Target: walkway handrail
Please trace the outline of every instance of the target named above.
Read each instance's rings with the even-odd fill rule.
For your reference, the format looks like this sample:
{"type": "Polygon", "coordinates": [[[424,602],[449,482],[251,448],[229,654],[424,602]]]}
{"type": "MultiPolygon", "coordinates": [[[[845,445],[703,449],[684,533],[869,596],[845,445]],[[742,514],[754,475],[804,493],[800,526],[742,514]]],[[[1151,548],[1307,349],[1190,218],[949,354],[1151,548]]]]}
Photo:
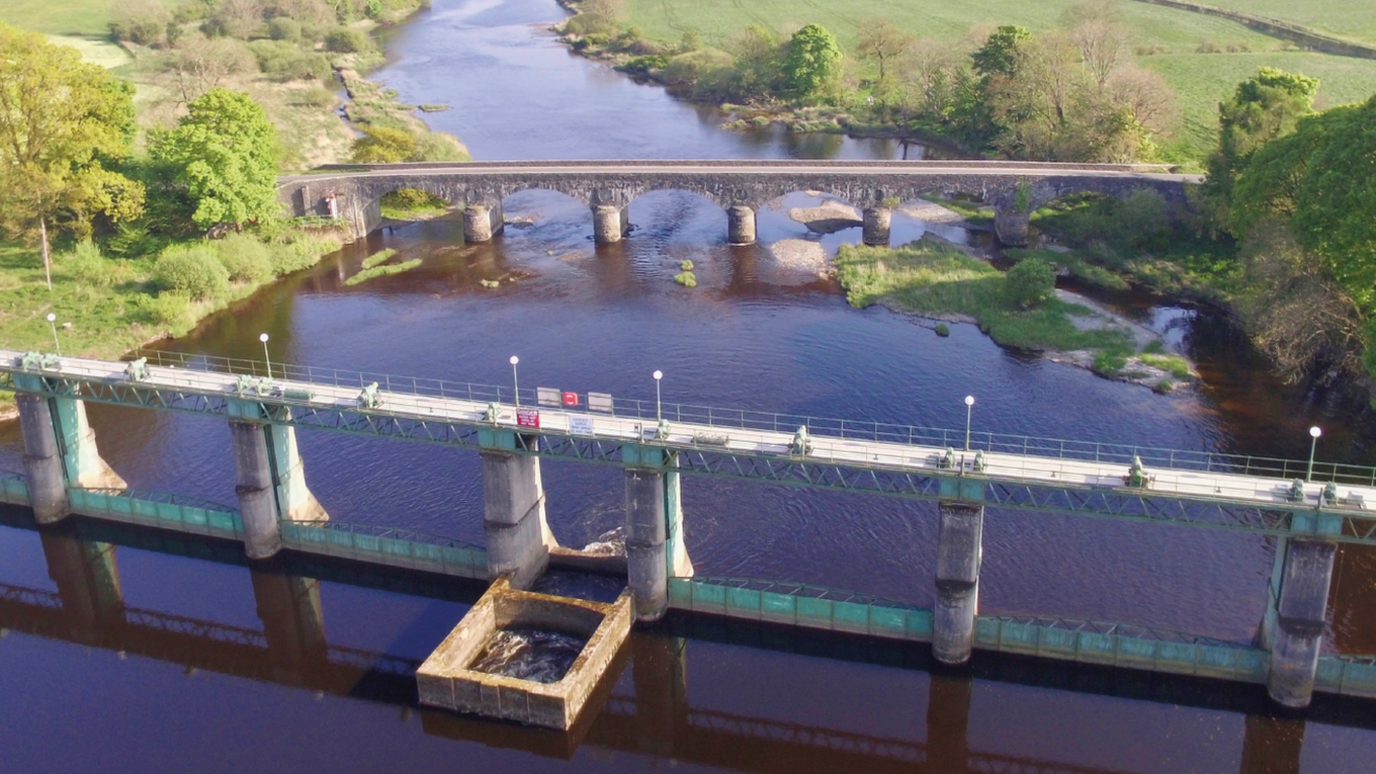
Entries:
{"type": "Polygon", "coordinates": [[[72,487],[72,489],[103,495],[200,509],[208,511],[236,514],[240,511],[237,507],[197,497],[170,492],[129,488],[103,487],[72,487]]]}
{"type": "MultiPolygon", "coordinates": [[[[1136,458],[1147,468],[1251,475],[1283,479],[1308,478],[1314,481],[1376,487],[1376,467],[1315,460],[1310,476],[1308,461],[1151,446],[975,431],[969,435],[971,452],[981,451],[1028,455],[1130,466],[1136,458]]],[[[812,436],[830,436],[849,441],[868,441],[956,448],[964,448],[966,430],[741,409],[732,409],[648,400],[613,398],[614,416],[653,420],[661,413],[666,420],[730,429],[759,430],[790,433],[805,425],[812,436]]],[[[361,389],[375,382],[386,392],[509,404],[517,402],[512,387],[272,362],[270,376],[279,379],[361,389]]],[[[270,375],[264,362],[199,354],[150,350],[137,353],[152,365],[211,372],[260,376],[270,375]]],[[[536,387],[519,390],[520,404],[535,407],[541,405],[536,387]]],[[[280,402],[292,403],[289,395],[280,402]]]]}
{"type": "Polygon", "coordinates": [[[1249,648],[1249,644],[1201,636],[1174,630],[1120,622],[1111,622],[1040,615],[998,613],[978,615],[979,619],[991,619],[1006,623],[1037,626],[1043,628],[1058,629],[1156,641],[1229,648],[1249,648]]]}
{"type": "Polygon", "coordinates": [[[845,602],[890,608],[914,610],[926,610],[920,606],[863,593],[841,589],[794,582],[732,577],[694,576],[688,580],[696,584],[705,584],[787,595],[823,599],[836,602],[845,602]]]}

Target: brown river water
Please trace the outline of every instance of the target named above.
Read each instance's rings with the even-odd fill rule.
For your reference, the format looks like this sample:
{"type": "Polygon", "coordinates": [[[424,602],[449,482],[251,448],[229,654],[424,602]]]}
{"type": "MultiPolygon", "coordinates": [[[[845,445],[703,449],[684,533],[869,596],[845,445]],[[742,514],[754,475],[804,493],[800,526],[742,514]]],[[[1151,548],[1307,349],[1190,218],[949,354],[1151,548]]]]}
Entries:
{"type": "MultiPolygon", "coordinates": [[[[680,618],[635,634],[599,714],[572,737],[419,709],[411,673],[482,591],[467,584],[294,558],[251,569],[237,549],[80,521],[38,534],[23,510],[0,510],[0,766],[5,772],[754,771],[1376,772],[1376,704],[1319,697],[1307,715],[1281,715],[1259,688],[977,655],[968,671],[935,669],[925,648],[680,618]],[[111,542],[123,615],[88,604],[110,596],[111,542]]],[[[887,309],[852,310],[833,281],[772,249],[787,240],[815,241],[828,251],[860,239],[858,227],[818,238],[786,213],[819,200],[801,191],[760,212],[758,246],[727,247],[725,213],[690,193],[654,192],[631,203],[632,236],[620,245],[594,247],[587,208],[557,193],[527,191],[506,200],[507,233],[488,245],[463,246],[459,224],[446,218],[376,235],[214,317],[168,349],[256,359],[266,330],[275,361],[508,385],[510,354],[521,356],[521,384],[653,399],[652,370],[663,369],[665,401],[948,427],[964,423],[964,395],[976,395],[975,430],[1304,458],[1311,423],[1325,427],[1319,458],[1375,464],[1373,423],[1360,395],[1282,386],[1223,320],[1136,296],[1097,299],[1156,330],[1199,365],[1201,386],[1169,397],[995,346],[972,325],[953,325],[949,339],[887,309]],[[388,247],[424,262],[417,270],[344,287],[367,253],[388,247]],[[699,286],[689,291],[670,281],[684,258],[695,262],[699,286]]],[[[387,36],[393,62],[377,75],[409,102],[453,105],[428,121],[465,139],[477,159],[819,157],[895,158],[924,151],[895,141],[720,131],[720,118],[566,52],[542,29],[562,15],[553,0],[435,0],[434,10],[387,36]]],[[[980,610],[1129,622],[1245,643],[1261,621],[1274,546],[1264,538],[1174,527],[990,510],[986,523],[980,610]]],[[[934,602],[935,506],[715,479],[684,479],[686,542],[699,574],[787,580],[847,589],[921,605],[934,602]]],[[[482,542],[479,460],[472,451],[316,432],[299,433],[310,486],[336,521],[405,527],[482,542]]],[[[103,455],[133,486],[234,503],[231,439],[221,421],[98,406],[90,410],[103,455]]],[[[566,546],[591,543],[621,522],[623,489],[618,470],[549,461],[543,466],[551,528],[566,546]]],[[[1343,549],[1335,575],[1329,650],[1376,654],[1376,552],[1343,549]]],[[[20,470],[18,427],[0,426],[0,467],[20,470]]],[[[928,225],[897,215],[893,241],[914,240],[928,225]]],[[[979,240],[951,226],[930,227],[946,238],[979,240]]]]}

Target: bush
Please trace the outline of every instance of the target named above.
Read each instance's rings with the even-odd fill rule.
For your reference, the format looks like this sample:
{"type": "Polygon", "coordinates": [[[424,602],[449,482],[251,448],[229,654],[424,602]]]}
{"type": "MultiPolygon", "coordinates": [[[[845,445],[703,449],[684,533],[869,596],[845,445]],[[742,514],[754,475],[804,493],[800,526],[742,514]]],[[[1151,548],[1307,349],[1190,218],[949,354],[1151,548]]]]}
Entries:
{"type": "Polygon", "coordinates": [[[663,70],[668,64],[668,58],[662,55],[645,55],[632,58],[618,68],[625,72],[635,74],[646,74],[654,70],[663,70]]]}
{"type": "Polygon", "coordinates": [[[268,24],[268,31],[271,38],[278,41],[297,42],[302,38],[302,26],[297,20],[286,17],[278,17],[270,20],[268,24]]]}
{"type": "Polygon", "coordinates": [[[1029,258],[1019,262],[1009,270],[1005,276],[1005,297],[1008,303],[1018,309],[1029,309],[1040,305],[1053,295],[1055,283],[1055,275],[1050,263],[1038,258],[1029,258]]]}
{"type": "Polygon", "coordinates": [[[734,58],[728,53],[717,49],[705,48],[672,57],[663,69],[663,76],[668,82],[684,84],[693,83],[707,75],[722,72],[728,72],[734,63],[734,58]]]}
{"type": "Polygon", "coordinates": [[[283,276],[313,266],[320,261],[321,257],[338,249],[339,242],[328,238],[302,234],[298,234],[291,241],[273,245],[270,253],[274,275],[283,276]]]}
{"type": "Polygon", "coordinates": [[[80,286],[103,288],[111,286],[123,275],[127,274],[125,267],[104,258],[99,249],[93,242],[86,240],[78,244],[71,252],[57,256],[55,265],[80,286]]]}
{"type": "Polygon", "coordinates": [[[1117,206],[1115,230],[1123,247],[1133,250],[1160,250],[1169,246],[1172,229],[1168,205],[1160,194],[1151,190],[1137,190],[1117,206]]]}
{"type": "Polygon", "coordinates": [[[241,233],[233,233],[214,244],[220,261],[226,270],[231,281],[259,283],[272,279],[274,275],[272,260],[267,246],[253,236],[241,233]]]}
{"type": "Polygon", "coordinates": [[[192,323],[190,308],[191,299],[187,294],[178,292],[164,292],[155,296],[147,295],[138,297],[137,304],[143,318],[151,324],[177,331],[183,330],[190,327],[192,323]]]}
{"type": "Polygon", "coordinates": [[[337,105],[340,100],[339,96],[331,89],[320,86],[316,86],[293,94],[289,100],[292,105],[320,108],[328,108],[337,105]]]}
{"type": "Polygon", "coordinates": [[[358,53],[372,50],[372,42],[368,35],[361,30],[349,28],[336,28],[325,35],[325,46],[328,51],[336,53],[358,53]]]}
{"type": "Polygon", "coordinates": [[[213,248],[203,245],[174,245],[163,250],[156,261],[153,273],[154,281],[160,289],[181,292],[193,300],[214,299],[226,295],[229,288],[229,274],[213,248]]]}
{"type": "Polygon", "coordinates": [[[262,73],[277,80],[316,79],[323,81],[330,78],[332,70],[327,57],[319,53],[303,51],[294,44],[279,40],[259,40],[249,43],[248,47],[253,54],[262,73]]]}

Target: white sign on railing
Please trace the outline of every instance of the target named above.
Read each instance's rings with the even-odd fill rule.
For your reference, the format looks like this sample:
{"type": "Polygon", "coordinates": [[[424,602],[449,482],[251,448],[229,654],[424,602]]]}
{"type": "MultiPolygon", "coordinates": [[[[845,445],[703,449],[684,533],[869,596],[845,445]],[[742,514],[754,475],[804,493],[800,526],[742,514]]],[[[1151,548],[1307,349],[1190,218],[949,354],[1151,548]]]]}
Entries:
{"type": "Polygon", "coordinates": [[[580,416],[569,416],[569,434],[590,436],[594,435],[594,420],[592,417],[580,416]]]}

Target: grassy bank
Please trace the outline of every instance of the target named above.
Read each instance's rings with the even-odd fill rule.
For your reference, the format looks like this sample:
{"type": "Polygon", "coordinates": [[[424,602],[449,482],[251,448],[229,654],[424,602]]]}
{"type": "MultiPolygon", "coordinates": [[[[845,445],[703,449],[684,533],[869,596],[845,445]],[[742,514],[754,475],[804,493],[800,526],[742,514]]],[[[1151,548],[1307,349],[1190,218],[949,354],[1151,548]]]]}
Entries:
{"type": "MultiPolygon", "coordinates": [[[[223,279],[205,292],[192,293],[169,285],[169,272],[156,255],[119,260],[102,257],[92,245],[55,253],[51,292],[46,288],[42,263],[34,248],[0,241],[0,347],[8,349],[54,351],[53,331],[45,316],[55,314],[58,343],[63,354],[115,359],[132,349],[158,338],[183,336],[204,318],[246,297],[278,278],[316,264],[322,256],[339,248],[342,239],[334,233],[288,230],[264,242],[246,235],[219,242],[182,243],[162,252],[196,250],[206,262],[218,262],[217,276],[223,279]]],[[[10,395],[0,392],[0,414],[10,405],[10,395]]]]}

